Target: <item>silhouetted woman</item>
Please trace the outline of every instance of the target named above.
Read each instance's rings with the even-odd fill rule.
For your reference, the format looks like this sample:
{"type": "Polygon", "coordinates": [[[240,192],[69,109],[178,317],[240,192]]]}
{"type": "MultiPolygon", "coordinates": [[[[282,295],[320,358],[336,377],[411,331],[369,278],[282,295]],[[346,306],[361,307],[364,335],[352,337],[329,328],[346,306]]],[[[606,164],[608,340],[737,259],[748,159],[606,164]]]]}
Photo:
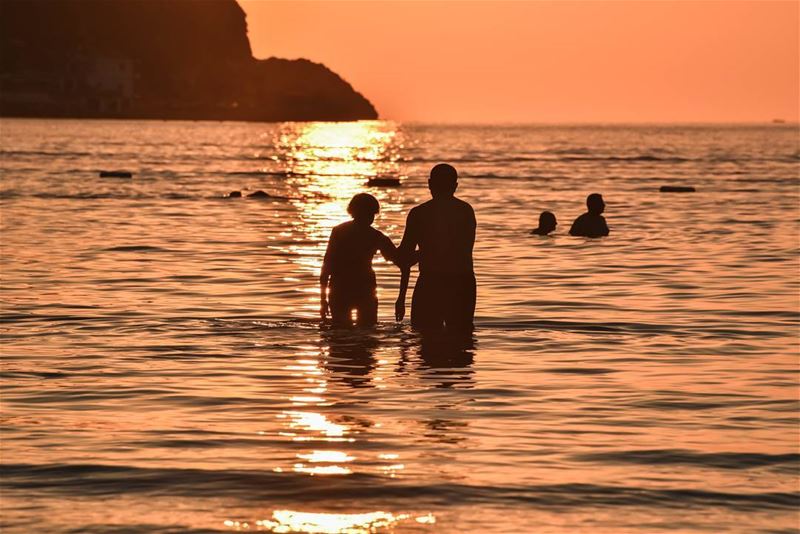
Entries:
{"type": "Polygon", "coordinates": [[[557,220],[554,214],[549,211],[543,211],[539,217],[538,227],[530,232],[531,234],[543,236],[547,236],[557,228],[557,220]]]}
{"type": "Polygon", "coordinates": [[[329,240],[320,276],[320,295],[321,301],[320,314],[323,319],[330,313],[334,325],[353,325],[352,312],[356,311],[356,323],[360,326],[371,326],[377,323],[377,311],[376,278],[372,266],[372,260],[378,250],[387,261],[396,261],[396,248],[388,237],[371,226],[380,208],[376,198],[363,192],[352,197],[347,209],[353,220],[341,224],[333,228],[329,240]]]}

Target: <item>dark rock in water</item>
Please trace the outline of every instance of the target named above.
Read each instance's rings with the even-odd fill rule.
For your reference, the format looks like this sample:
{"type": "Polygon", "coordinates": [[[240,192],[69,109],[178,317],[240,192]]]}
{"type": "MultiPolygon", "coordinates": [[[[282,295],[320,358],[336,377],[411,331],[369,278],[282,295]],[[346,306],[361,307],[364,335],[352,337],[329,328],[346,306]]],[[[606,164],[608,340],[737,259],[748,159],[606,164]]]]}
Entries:
{"type": "Polygon", "coordinates": [[[132,178],[132,173],[127,171],[100,171],[99,176],[102,178],[132,178]]]}
{"type": "Polygon", "coordinates": [[[271,198],[271,195],[261,190],[258,190],[254,192],[247,195],[248,198],[253,198],[262,199],[271,198]]]}
{"type": "Polygon", "coordinates": [[[367,185],[375,187],[399,187],[401,184],[399,178],[393,177],[374,177],[369,179],[367,185]]]}
{"type": "Polygon", "coordinates": [[[97,117],[163,119],[281,121],[290,120],[350,120],[378,118],[373,105],[344,80],[324,66],[307,60],[257,59],[252,56],[244,10],[233,0],[0,0],[0,115],[42,117],[97,117]]]}
{"type": "Polygon", "coordinates": [[[670,186],[666,185],[660,187],[660,192],[695,192],[696,190],[693,186],[670,186]]]}
{"type": "Polygon", "coordinates": [[[240,198],[242,197],[242,193],[239,191],[233,191],[228,194],[228,198],[240,198]]]}

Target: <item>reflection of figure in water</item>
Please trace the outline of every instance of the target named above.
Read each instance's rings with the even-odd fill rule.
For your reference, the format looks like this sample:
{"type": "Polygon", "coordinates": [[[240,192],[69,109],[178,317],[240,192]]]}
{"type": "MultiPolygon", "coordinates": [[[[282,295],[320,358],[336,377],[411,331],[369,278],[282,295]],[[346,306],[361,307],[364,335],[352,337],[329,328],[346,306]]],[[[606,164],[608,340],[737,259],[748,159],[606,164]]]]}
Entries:
{"type": "Polygon", "coordinates": [[[323,343],[328,347],[328,357],[325,362],[326,367],[334,373],[330,377],[335,380],[340,380],[344,383],[354,388],[371,387],[371,374],[375,367],[376,363],[374,352],[379,345],[379,340],[372,336],[341,329],[334,329],[323,333],[323,343]]]}
{"type": "Polygon", "coordinates": [[[435,387],[442,388],[458,387],[467,388],[472,387],[475,339],[472,335],[460,335],[452,336],[445,332],[427,332],[402,340],[400,344],[400,356],[396,370],[400,374],[411,374],[416,370],[422,380],[435,382],[435,387]]]}
{"type": "Polygon", "coordinates": [[[549,211],[543,211],[539,217],[538,227],[530,232],[531,234],[543,236],[547,236],[557,228],[557,221],[555,215],[549,211]]]}
{"type": "Polygon", "coordinates": [[[323,320],[330,313],[333,323],[337,325],[352,325],[352,311],[356,310],[358,326],[371,326],[377,323],[377,311],[376,278],[372,266],[372,260],[376,252],[380,251],[384,258],[390,261],[396,261],[396,249],[389,238],[371,226],[379,209],[379,203],[372,195],[361,193],[353,197],[347,208],[353,220],[341,224],[332,229],[320,276],[321,307],[320,313],[323,320]],[[330,281],[330,294],[328,298],[327,292],[330,281]]]}
{"type": "MultiPolygon", "coordinates": [[[[431,171],[428,183],[432,199],[412,209],[407,218],[404,236],[397,254],[407,266],[418,247],[419,254],[419,274],[412,297],[411,324],[416,328],[428,330],[445,328],[450,331],[472,331],[476,297],[476,283],[473,271],[472,253],[475,239],[476,223],[474,212],[470,205],[454,196],[457,186],[457,170],[448,164],[438,164],[431,171]]],[[[396,305],[396,318],[401,320],[405,312],[405,301],[408,272],[404,268],[401,283],[401,289],[396,305]]]]}
{"type": "Polygon", "coordinates": [[[420,355],[423,364],[421,369],[428,369],[430,373],[429,378],[436,380],[439,387],[446,388],[456,386],[464,386],[471,387],[471,379],[474,372],[471,366],[474,361],[474,340],[471,336],[464,338],[456,338],[439,335],[426,335],[421,338],[420,355]]]}
{"type": "Polygon", "coordinates": [[[601,195],[597,193],[593,193],[588,196],[586,201],[588,212],[581,215],[574,221],[569,233],[573,236],[580,236],[593,238],[605,236],[609,235],[609,230],[605,218],[600,215],[604,212],[605,204],[601,195]]]}

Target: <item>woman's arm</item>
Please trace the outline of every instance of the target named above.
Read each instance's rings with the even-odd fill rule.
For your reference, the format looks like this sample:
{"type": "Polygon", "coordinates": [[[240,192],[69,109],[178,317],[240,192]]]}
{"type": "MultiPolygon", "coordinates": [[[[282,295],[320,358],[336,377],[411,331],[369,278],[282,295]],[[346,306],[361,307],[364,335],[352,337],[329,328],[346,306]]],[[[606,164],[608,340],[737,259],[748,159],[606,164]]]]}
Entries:
{"type": "Polygon", "coordinates": [[[328,243],[321,270],[319,282],[320,282],[320,315],[321,319],[325,319],[329,313],[329,307],[327,297],[327,293],[330,277],[331,259],[335,245],[335,231],[332,231],[328,243]]]}
{"type": "Polygon", "coordinates": [[[390,239],[383,234],[379,247],[381,254],[387,261],[391,261],[399,267],[401,272],[401,278],[399,294],[395,304],[395,315],[397,322],[402,321],[405,315],[405,304],[410,275],[410,267],[418,262],[419,252],[415,251],[407,255],[401,255],[400,249],[396,248],[390,239]]]}

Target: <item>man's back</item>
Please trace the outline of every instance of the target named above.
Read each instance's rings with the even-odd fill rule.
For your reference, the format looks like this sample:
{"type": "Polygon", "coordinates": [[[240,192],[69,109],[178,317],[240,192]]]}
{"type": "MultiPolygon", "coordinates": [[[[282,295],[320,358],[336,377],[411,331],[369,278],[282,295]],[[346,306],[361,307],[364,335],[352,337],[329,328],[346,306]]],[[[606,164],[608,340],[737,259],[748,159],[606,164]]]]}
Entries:
{"type": "Polygon", "coordinates": [[[599,214],[589,213],[584,213],[575,220],[569,232],[573,236],[578,236],[594,238],[601,237],[609,235],[609,230],[605,218],[599,214]]]}
{"type": "Polygon", "coordinates": [[[473,209],[468,203],[454,197],[431,199],[412,209],[408,215],[406,233],[409,238],[419,246],[420,256],[419,268],[421,273],[473,273],[472,253],[475,239],[476,221],[473,209]]]}
{"type": "MultiPolygon", "coordinates": [[[[399,250],[400,259],[408,265],[412,263],[415,251],[419,251],[419,273],[412,298],[411,321],[413,327],[423,330],[439,330],[443,328],[453,332],[472,332],[476,300],[476,280],[474,275],[472,254],[476,231],[476,219],[471,205],[453,196],[458,187],[457,172],[451,165],[442,163],[435,166],[431,171],[428,185],[433,199],[412,209],[408,216],[404,235],[399,250]]],[[[405,294],[402,280],[398,306],[404,307],[405,294]]],[[[407,281],[408,270],[403,278],[407,281]]]]}

